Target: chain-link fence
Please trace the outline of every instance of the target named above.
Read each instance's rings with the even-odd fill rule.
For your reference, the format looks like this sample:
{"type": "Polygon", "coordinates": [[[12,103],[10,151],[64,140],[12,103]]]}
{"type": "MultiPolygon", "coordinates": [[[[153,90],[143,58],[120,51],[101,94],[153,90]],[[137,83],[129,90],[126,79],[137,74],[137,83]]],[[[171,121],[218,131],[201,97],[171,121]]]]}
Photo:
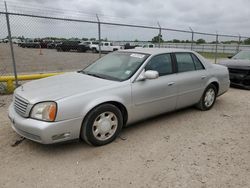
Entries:
{"type": "Polygon", "coordinates": [[[158,23],[153,26],[126,24],[119,22],[109,22],[101,17],[96,16],[88,19],[76,18],[67,14],[55,10],[50,14],[42,10],[36,10],[36,13],[32,12],[15,12],[6,10],[0,10],[0,69],[0,76],[13,74],[15,67],[18,74],[32,73],[51,72],[72,71],[83,68],[101,56],[103,52],[109,52],[117,50],[121,48],[150,47],[173,48],[178,48],[191,49],[200,53],[206,57],[216,62],[220,58],[226,58],[228,55],[233,54],[242,49],[250,47],[241,42],[248,37],[240,36],[232,36],[219,34],[203,33],[195,31],[191,28],[188,30],[182,30],[165,28],[158,23]],[[11,52],[13,46],[13,57],[11,52]]]}

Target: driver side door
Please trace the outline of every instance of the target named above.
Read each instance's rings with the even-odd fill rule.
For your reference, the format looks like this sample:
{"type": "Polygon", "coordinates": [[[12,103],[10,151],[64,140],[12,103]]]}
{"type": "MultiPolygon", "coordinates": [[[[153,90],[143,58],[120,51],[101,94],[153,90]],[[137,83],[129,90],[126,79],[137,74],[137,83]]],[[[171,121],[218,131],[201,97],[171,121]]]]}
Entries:
{"type": "Polygon", "coordinates": [[[159,72],[159,77],[155,79],[148,79],[141,81],[135,81],[132,85],[132,99],[134,112],[136,119],[135,121],[148,117],[174,110],[176,108],[177,92],[177,88],[175,82],[176,78],[176,74],[174,74],[173,65],[172,59],[170,54],[161,54],[152,57],[145,67],[145,71],[149,70],[153,70],[159,72]]]}

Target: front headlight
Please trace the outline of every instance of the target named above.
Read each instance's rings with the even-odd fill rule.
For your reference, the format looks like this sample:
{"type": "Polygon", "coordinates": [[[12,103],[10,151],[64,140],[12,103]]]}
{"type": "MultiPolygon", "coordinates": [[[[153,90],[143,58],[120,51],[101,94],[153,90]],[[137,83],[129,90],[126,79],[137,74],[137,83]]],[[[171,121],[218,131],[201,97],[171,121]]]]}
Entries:
{"type": "Polygon", "coordinates": [[[51,122],[55,120],[57,111],[57,104],[54,102],[43,102],[35,105],[34,106],[32,109],[31,114],[31,118],[32,118],[45,121],[49,121],[51,122]]]}

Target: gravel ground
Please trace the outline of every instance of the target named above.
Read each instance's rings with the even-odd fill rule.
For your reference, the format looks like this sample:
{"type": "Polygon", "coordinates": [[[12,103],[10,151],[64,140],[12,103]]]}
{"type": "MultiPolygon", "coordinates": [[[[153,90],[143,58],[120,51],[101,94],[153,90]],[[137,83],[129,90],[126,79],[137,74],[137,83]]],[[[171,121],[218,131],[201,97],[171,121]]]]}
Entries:
{"type": "MultiPolygon", "coordinates": [[[[82,69],[95,60],[99,57],[99,54],[91,53],[63,52],[58,52],[54,49],[42,49],[42,55],[40,55],[40,49],[28,48],[21,48],[14,44],[14,49],[17,68],[17,73],[23,73],[46,72],[52,72],[69,71],[82,69]]],[[[9,44],[0,43],[0,75],[8,75],[13,73],[11,54],[9,48],[9,44]]]]}
{"type": "Polygon", "coordinates": [[[198,188],[202,187],[245,188],[250,187],[250,112],[249,91],[235,89],[231,89],[224,95],[219,97],[214,107],[210,111],[202,112],[193,108],[189,108],[157,117],[131,126],[122,130],[120,137],[110,144],[102,147],[93,147],[81,142],[75,142],[57,145],[41,145],[25,139],[19,143],[14,143],[21,138],[11,129],[7,114],[7,108],[10,103],[12,96],[0,96],[0,187],[117,187],[175,187],[198,188]]]}
{"type": "MultiPolygon", "coordinates": [[[[42,49],[42,55],[40,55],[40,49],[28,48],[21,48],[14,44],[14,49],[16,62],[17,72],[20,74],[27,74],[49,72],[62,72],[79,70],[85,67],[99,58],[99,54],[94,53],[90,52],[85,53],[71,52],[58,52],[54,49],[42,49]]],[[[0,75],[13,75],[13,69],[11,55],[9,47],[9,44],[0,43],[0,75]]],[[[208,61],[214,62],[213,58],[208,61]]]]}

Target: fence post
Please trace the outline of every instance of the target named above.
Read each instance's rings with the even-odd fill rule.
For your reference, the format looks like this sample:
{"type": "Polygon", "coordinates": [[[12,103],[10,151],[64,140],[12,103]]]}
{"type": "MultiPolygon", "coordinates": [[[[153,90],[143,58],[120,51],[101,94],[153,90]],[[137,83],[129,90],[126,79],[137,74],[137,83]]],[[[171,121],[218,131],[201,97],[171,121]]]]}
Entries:
{"type": "Polygon", "coordinates": [[[192,28],[190,26],[189,28],[191,31],[192,36],[191,37],[191,50],[193,50],[193,46],[194,38],[194,32],[192,28]]]}
{"type": "Polygon", "coordinates": [[[239,35],[239,38],[237,48],[237,52],[241,51],[240,50],[241,37],[241,35],[239,35]]]}
{"type": "Polygon", "coordinates": [[[218,48],[218,34],[216,34],[216,40],[215,53],[215,65],[217,62],[218,53],[217,55],[218,51],[217,52],[218,48]]]}
{"type": "Polygon", "coordinates": [[[161,27],[159,22],[157,22],[157,23],[159,27],[158,41],[158,45],[159,49],[161,45],[161,36],[162,38],[161,31],[161,27]]]}
{"type": "Polygon", "coordinates": [[[101,56],[101,24],[97,13],[96,16],[98,23],[98,41],[99,55],[99,59],[101,56]]]}
{"type": "Polygon", "coordinates": [[[14,52],[12,40],[10,25],[9,19],[9,15],[7,7],[6,1],[4,1],[5,6],[6,18],[7,28],[8,32],[8,36],[10,47],[12,59],[14,73],[15,79],[15,86],[18,87],[18,81],[17,74],[16,65],[14,52]]]}

